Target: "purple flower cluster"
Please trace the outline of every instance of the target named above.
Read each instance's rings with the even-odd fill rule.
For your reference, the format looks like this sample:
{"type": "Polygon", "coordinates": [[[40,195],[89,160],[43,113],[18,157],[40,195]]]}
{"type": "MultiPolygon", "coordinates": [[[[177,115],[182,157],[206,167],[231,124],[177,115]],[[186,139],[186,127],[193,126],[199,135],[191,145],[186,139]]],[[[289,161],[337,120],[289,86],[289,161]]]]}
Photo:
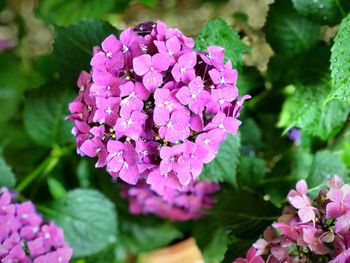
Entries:
{"type": "Polygon", "coordinates": [[[107,172],[115,179],[119,178],[128,184],[135,185],[142,179],[152,190],[163,196],[168,188],[179,190],[191,185],[201,172],[204,164],[209,163],[215,156],[227,134],[236,134],[240,123],[237,117],[247,96],[238,98],[238,91],[236,87],[237,71],[233,69],[230,61],[224,64],[224,48],[210,45],[206,52],[194,51],[194,40],[185,36],[177,29],[169,28],[159,20],[157,23],[147,22],[121,32],[119,39],[113,35],[108,36],[99,47],[94,48],[94,54],[90,64],[92,68],[90,73],[82,72],[78,80],[79,94],[69,106],[71,114],[69,118],[75,125],[73,132],[76,138],[78,154],[99,158],[95,167],[106,167],[107,172]]]}
{"type": "Polygon", "coordinates": [[[21,203],[15,203],[12,194],[6,189],[0,189],[0,262],[7,263],[21,262],[22,263],[28,263],[32,262],[37,263],[60,263],[69,262],[72,255],[73,251],[64,241],[64,235],[62,229],[51,223],[48,224],[44,223],[42,216],[37,213],[33,204],[29,201],[21,203]]]}
{"type": "Polygon", "coordinates": [[[350,184],[345,184],[338,176],[334,176],[327,181],[327,188],[322,189],[315,200],[311,200],[307,194],[308,190],[307,184],[303,179],[296,184],[296,189],[289,192],[288,200],[292,207],[286,207],[282,215],[277,222],[268,227],[263,234],[263,238],[259,239],[248,252],[246,259],[240,258],[235,260],[234,263],[253,262],[255,263],[264,262],[263,256],[268,263],[277,263],[286,262],[290,263],[299,262],[311,263],[326,259],[331,263],[350,263],[350,184]]]}
{"type": "Polygon", "coordinates": [[[146,183],[139,183],[135,186],[123,183],[122,188],[122,197],[129,200],[129,211],[133,214],[154,214],[162,218],[168,218],[175,221],[182,221],[201,218],[205,210],[211,208],[214,203],[214,199],[213,196],[220,188],[219,184],[207,181],[197,181],[183,187],[179,190],[167,187],[163,196],[158,195],[155,191],[152,191],[146,183]]]}

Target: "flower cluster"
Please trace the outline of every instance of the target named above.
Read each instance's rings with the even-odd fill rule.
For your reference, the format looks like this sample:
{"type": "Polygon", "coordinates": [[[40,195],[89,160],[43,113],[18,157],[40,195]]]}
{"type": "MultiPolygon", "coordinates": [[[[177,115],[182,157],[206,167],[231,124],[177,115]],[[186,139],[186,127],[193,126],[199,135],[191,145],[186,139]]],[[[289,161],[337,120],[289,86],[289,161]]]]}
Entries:
{"type": "Polygon", "coordinates": [[[164,196],[159,196],[156,192],[152,191],[146,183],[138,183],[135,187],[124,183],[122,186],[122,197],[123,197],[129,200],[129,211],[133,214],[154,214],[162,218],[168,218],[175,221],[181,221],[200,218],[207,209],[211,208],[214,203],[213,194],[217,192],[220,189],[219,184],[207,181],[196,181],[187,186],[184,186],[180,191],[172,188],[167,188],[165,192],[164,196]]]}
{"type": "Polygon", "coordinates": [[[307,194],[308,190],[307,184],[303,179],[296,184],[296,189],[289,192],[288,200],[292,207],[286,207],[282,215],[276,223],[266,229],[263,234],[263,238],[259,239],[248,252],[246,259],[240,258],[235,260],[234,263],[251,262],[265,262],[263,257],[266,257],[266,262],[322,262],[318,260],[326,259],[331,263],[346,263],[350,262],[350,184],[345,184],[338,176],[334,176],[327,181],[327,188],[322,189],[315,200],[311,200],[307,194]]]}
{"type": "Polygon", "coordinates": [[[42,216],[37,213],[33,204],[29,201],[21,203],[15,203],[13,196],[7,189],[0,189],[0,261],[9,263],[14,262],[28,263],[32,262],[37,263],[43,263],[47,262],[54,263],[60,263],[69,262],[73,252],[71,248],[64,242],[64,235],[62,229],[51,223],[47,224],[43,222],[42,216]]]}
{"type": "Polygon", "coordinates": [[[183,35],[178,29],[169,28],[159,20],[157,23],[147,22],[121,32],[119,39],[112,35],[108,36],[102,43],[101,47],[96,47],[91,62],[91,73],[82,72],[78,80],[79,94],[69,107],[71,113],[69,119],[74,122],[73,134],[75,134],[78,154],[99,158],[95,167],[106,167],[107,172],[115,179],[119,178],[128,184],[135,185],[142,179],[152,190],[163,196],[168,188],[180,190],[194,182],[201,172],[204,164],[212,161],[227,133],[236,135],[240,122],[237,117],[247,96],[239,98],[236,86],[237,74],[230,61],[224,64],[224,48],[210,45],[206,52],[194,51],[194,40],[183,35]]]}

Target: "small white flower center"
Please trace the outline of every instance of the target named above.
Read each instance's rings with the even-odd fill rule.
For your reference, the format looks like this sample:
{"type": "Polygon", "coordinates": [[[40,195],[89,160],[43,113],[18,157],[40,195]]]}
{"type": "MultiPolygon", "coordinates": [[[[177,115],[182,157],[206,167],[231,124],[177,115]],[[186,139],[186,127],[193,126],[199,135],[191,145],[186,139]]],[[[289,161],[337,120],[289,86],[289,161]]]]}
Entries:
{"type": "Polygon", "coordinates": [[[108,51],[107,53],[106,51],[106,55],[108,58],[112,58],[112,52],[108,51]]]}
{"type": "Polygon", "coordinates": [[[221,129],[224,129],[224,125],[221,123],[217,126],[221,129]]]}
{"type": "Polygon", "coordinates": [[[208,145],[210,141],[211,140],[207,138],[202,142],[206,145],[208,145]]]}
{"type": "Polygon", "coordinates": [[[218,101],[220,105],[224,104],[225,100],[222,98],[218,101]]]}
{"type": "Polygon", "coordinates": [[[129,51],[129,47],[124,44],[122,48],[122,52],[125,53],[129,51]]]}
{"type": "Polygon", "coordinates": [[[171,121],[169,121],[167,125],[167,128],[169,128],[173,127],[173,125],[171,121]]]}
{"type": "Polygon", "coordinates": [[[225,78],[223,77],[221,77],[220,80],[220,84],[225,84],[226,82],[225,78]]]}
{"type": "Polygon", "coordinates": [[[182,75],[186,70],[186,68],[182,67],[180,67],[180,71],[182,75]]]}
{"type": "Polygon", "coordinates": [[[105,111],[108,115],[112,113],[113,112],[111,108],[109,106],[105,111]]]}

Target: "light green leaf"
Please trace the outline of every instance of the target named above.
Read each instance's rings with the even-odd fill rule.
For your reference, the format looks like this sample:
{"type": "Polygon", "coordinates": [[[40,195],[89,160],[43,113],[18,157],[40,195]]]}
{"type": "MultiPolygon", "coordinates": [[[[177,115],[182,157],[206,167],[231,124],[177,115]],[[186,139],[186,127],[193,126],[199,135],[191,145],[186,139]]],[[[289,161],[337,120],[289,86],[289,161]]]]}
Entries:
{"type": "MultiPolygon", "coordinates": [[[[344,124],[349,113],[350,108],[338,101],[331,101],[325,107],[323,103],[330,89],[329,85],[319,84],[321,85],[304,86],[300,85],[296,85],[294,91],[284,102],[278,125],[279,127],[283,127],[287,130],[292,127],[297,127],[303,130],[302,131],[318,137],[324,140],[326,140],[338,133],[344,124]]],[[[291,86],[289,90],[293,90],[291,86]]]]}
{"type": "Polygon", "coordinates": [[[341,2],[345,3],[347,0],[337,0],[339,1],[331,0],[323,0],[319,1],[311,0],[292,0],[295,8],[299,13],[319,23],[324,24],[334,24],[338,23],[342,16],[341,12],[338,5],[342,4],[341,2]]]}
{"type": "Polygon", "coordinates": [[[331,152],[327,151],[321,151],[317,152],[313,160],[309,175],[307,179],[308,184],[309,188],[313,188],[317,187],[318,189],[325,185],[327,179],[333,175],[337,175],[343,177],[349,173],[340,157],[331,152]]]}
{"type": "Polygon", "coordinates": [[[41,209],[48,218],[53,219],[53,221],[63,228],[65,235],[65,239],[69,245],[74,249],[74,257],[78,257],[89,256],[97,253],[113,243],[117,242],[117,218],[114,205],[100,192],[93,190],[84,190],[78,189],[67,193],[68,194],[61,199],[54,202],[48,207],[41,209]]]}
{"type": "Polygon", "coordinates": [[[236,187],[237,187],[237,173],[236,171],[239,160],[240,154],[240,137],[236,136],[228,135],[225,141],[221,145],[217,155],[213,161],[205,165],[201,175],[200,174],[200,179],[213,181],[216,182],[227,182],[236,187]]]}
{"type": "Polygon", "coordinates": [[[206,52],[207,47],[214,45],[223,47],[225,50],[225,60],[230,59],[232,62],[234,68],[240,69],[242,65],[242,55],[249,50],[241,41],[238,35],[231,26],[230,26],[224,21],[220,19],[213,19],[206,23],[196,38],[196,43],[195,48],[206,52]]]}
{"type": "Polygon", "coordinates": [[[24,109],[24,121],[25,127],[29,135],[37,144],[51,148],[54,144],[62,145],[74,142],[74,138],[71,133],[72,124],[64,118],[68,115],[68,104],[72,99],[73,97],[70,90],[65,89],[63,85],[53,84],[54,85],[49,85],[33,91],[28,94],[24,109]]]}
{"type": "Polygon", "coordinates": [[[319,42],[320,26],[308,20],[303,16],[298,14],[289,1],[277,1],[270,9],[265,27],[266,36],[269,43],[277,54],[281,56],[290,58],[309,50],[315,46],[319,42]]]}
{"type": "Polygon", "coordinates": [[[68,27],[55,27],[55,33],[54,54],[57,65],[62,78],[66,80],[68,84],[75,86],[76,81],[81,71],[83,70],[90,71],[90,66],[89,64],[92,57],[92,53],[93,47],[101,44],[101,43],[108,35],[112,34],[119,35],[118,31],[109,24],[105,22],[97,20],[86,20],[68,27]]]}
{"type": "Polygon", "coordinates": [[[116,6],[115,0],[88,0],[90,1],[82,0],[71,0],[67,1],[57,0],[44,0],[40,2],[39,9],[39,13],[41,17],[48,21],[57,25],[67,25],[76,22],[85,18],[99,18],[108,12],[113,11],[116,6]]]}
{"type": "Polygon", "coordinates": [[[63,197],[66,193],[65,189],[61,182],[55,178],[53,177],[48,177],[47,180],[48,187],[51,194],[54,199],[59,199],[63,197]]]}
{"type": "Polygon", "coordinates": [[[332,48],[331,51],[331,67],[332,85],[332,89],[327,100],[338,99],[350,103],[350,48],[349,50],[350,42],[350,16],[347,16],[341,23],[332,48]]]}
{"type": "Polygon", "coordinates": [[[0,187],[7,187],[11,188],[15,186],[16,180],[15,176],[13,173],[11,169],[6,163],[0,151],[0,187]]]}

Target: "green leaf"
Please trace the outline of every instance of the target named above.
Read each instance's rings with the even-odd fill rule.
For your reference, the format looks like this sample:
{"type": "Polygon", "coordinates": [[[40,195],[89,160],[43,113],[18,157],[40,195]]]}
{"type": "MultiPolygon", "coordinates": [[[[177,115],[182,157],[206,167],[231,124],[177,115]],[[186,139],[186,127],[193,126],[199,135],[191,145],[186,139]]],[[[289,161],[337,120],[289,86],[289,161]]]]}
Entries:
{"type": "Polygon", "coordinates": [[[345,2],[346,0],[342,1],[328,0],[317,1],[311,0],[292,0],[295,8],[299,13],[311,19],[316,22],[324,24],[336,24],[341,20],[342,16],[341,12],[339,9],[340,2],[345,2]]]}
{"type": "Polygon", "coordinates": [[[258,158],[254,157],[242,157],[240,161],[239,167],[240,175],[240,182],[244,185],[249,187],[253,187],[259,183],[264,177],[266,173],[266,166],[264,161],[258,158]]]}
{"type": "Polygon", "coordinates": [[[11,169],[6,163],[0,151],[0,187],[2,187],[2,186],[11,188],[15,186],[16,180],[15,176],[12,171],[11,169]]]}
{"type": "Polygon", "coordinates": [[[81,188],[90,188],[92,184],[91,182],[91,178],[89,161],[87,159],[83,159],[79,161],[79,163],[76,168],[76,174],[78,178],[79,184],[81,188]]]}
{"type": "Polygon", "coordinates": [[[266,36],[269,43],[277,54],[281,56],[291,58],[295,56],[311,49],[319,42],[320,26],[315,23],[308,20],[304,17],[296,12],[289,1],[281,1],[277,1],[270,9],[265,27],[266,36]]]}
{"type": "Polygon", "coordinates": [[[244,121],[241,125],[240,129],[241,147],[241,151],[242,155],[250,155],[254,154],[263,147],[262,136],[261,130],[259,126],[257,124],[254,119],[250,118],[245,120],[244,121]]]}
{"type": "Polygon", "coordinates": [[[313,160],[309,175],[307,179],[308,184],[309,188],[320,188],[325,184],[327,179],[333,175],[337,175],[343,177],[349,173],[340,157],[331,152],[327,151],[321,151],[317,152],[313,160]]]}
{"type": "Polygon", "coordinates": [[[221,145],[217,155],[213,161],[205,165],[201,175],[199,176],[203,180],[208,180],[216,182],[227,182],[236,187],[237,187],[236,169],[239,161],[240,151],[240,137],[236,136],[228,135],[225,141],[221,145]]]}
{"type": "Polygon", "coordinates": [[[44,0],[40,2],[39,9],[39,15],[48,21],[57,25],[67,25],[76,22],[85,18],[100,18],[106,13],[113,11],[116,5],[114,0],[106,0],[102,1],[96,0],[71,0],[67,1],[57,0],[44,0]]]}
{"type": "Polygon", "coordinates": [[[283,106],[278,125],[279,127],[283,127],[287,130],[292,127],[297,127],[303,130],[302,131],[318,137],[324,140],[326,140],[338,133],[345,122],[349,113],[349,107],[338,101],[331,101],[325,107],[323,103],[330,89],[329,85],[321,85],[304,86],[300,85],[296,85],[293,93],[293,87],[289,87],[292,93],[286,100],[283,106]]]}
{"type": "Polygon", "coordinates": [[[93,47],[101,44],[101,43],[108,35],[113,34],[117,35],[119,34],[117,30],[109,24],[105,22],[97,20],[86,20],[68,27],[55,27],[54,44],[54,54],[58,69],[63,79],[65,79],[69,85],[75,86],[76,81],[81,71],[84,70],[89,71],[90,67],[89,63],[92,57],[92,53],[93,47]]]}
{"type": "Polygon", "coordinates": [[[212,218],[208,217],[196,222],[194,226],[194,230],[193,234],[197,244],[200,249],[202,253],[206,263],[213,263],[220,262],[223,260],[226,251],[228,247],[229,240],[227,234],[222,227],[219,227],[213,224],[212,218]]]}
{"type": "Polygon", "coordinates": [[[63,197],[66,193],[65,189],[61,182],[55,178],[53,177],[48,177],[47,180],[48,188],[51,194],[54,199],[59,199],[63,197]]]}
{"type": "Polygon", "coordinates": [[[220,226],[223,226],[231,232],[235,236],[245,239],[256,238],[260,235],[267,225],[271,224],[271,222],[277,219],[280,214],[279,210],[269,202],[263,200],[257,193],[253,194],[243,190],[237,191],[233,191],[229,187],[225,187],[219,194],[217,198],[217,203],[212,212],[213,215],[217,220],[220,226]]]}
{"type": "Polygon", "coordinates": [[[144,217],[126,215],[120,218],[120,234],[122,242],[127,248],[131,252],[136,254],[156,249],[165,246],[169,245],[174,240],[182,237],[183,235],[174,225],[169,222],[160,221],[160,220],[153,217],[144,217]]]}
{"type": "Polygon", "coordinates": [[[241,42],[238,34],[234,30],[231,26],[230,26],[224,21],[220,19],[213,19],[206,23],[196,38],[196,43],[195,48],[206,52],[207,47],[213,45],[222,46],[225,50],[225,58],[226,60],[230,59],[232,62],[234,68],[241,69],[242,63],[242,55],[250,50],[241,42]]]}
{"type": "Polygon", "coordinates": [[[47,208],[46,207],[42,209],[46,216],[62,227],[65,233],[65,239],[69,245],[74,249],[74,257],[78,257],[89,256],[99,252],[111,244],[116,242],[117,236],[117,218],[114,205],[100,192],[93,190],[84,190],[78,189],[67,193],[63,198],[54,202],[47,208]]]}
{"type": "Polygon", "coordinates": [[[72,124],[64,118],[68,115],[68,104],[72,99],[71,91],[58,84],[52,84],[33,91],[28,94],[24,109],[24,122],[26,130],[30,136],[37,144],[51,148],[54,144],[63,145],[74,142],[74,138],[71,133],[72,124]]]}
{"type": "Polygon", "coordinates": [[[346,16],[340,25],[338,32],[334,41],[334,44],[331,50],[331,67],[332,85],[332,89],[327,100],[338,99],[350,103],[350,48],[349,50],[350,42],[350,16],[346,16]]]}
{"type": "Polygon", "coordinates": [[[248,93],[248,94],[256,89],[260,87],[264,87],[264,81],[262,77],[256,68],[252,67],[244,67],[237,80],[237,86],[239,91],[239,95],[242,96],[248,93]]]}

